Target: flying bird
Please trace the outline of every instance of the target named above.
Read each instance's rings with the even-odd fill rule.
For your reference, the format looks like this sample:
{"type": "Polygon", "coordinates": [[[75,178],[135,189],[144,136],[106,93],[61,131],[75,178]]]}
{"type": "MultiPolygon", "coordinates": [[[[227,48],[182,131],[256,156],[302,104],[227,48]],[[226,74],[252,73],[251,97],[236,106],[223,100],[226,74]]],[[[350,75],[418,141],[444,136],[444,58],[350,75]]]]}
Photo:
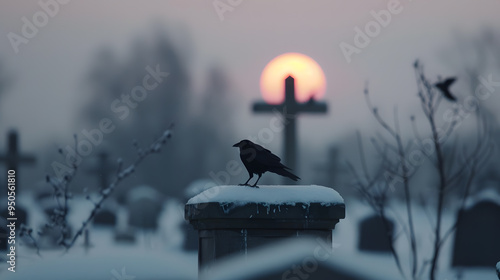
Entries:
{"type": "Polygon", "coordinates": [[[443,96],[449,100],[454,102],[457,100],[455,96],[453,96],[449,90],[450,86],[456,81],[456,78],[455,77],[451,77],[443,81],[441,81],[435,84],[435,88],[436,87],[442,92],[443,96]]]}
{"type": "Polygon", "coordinates": [[[248,140],[243,140],[233,145],[233,147],[238,147],[240,152],[240,158],[248,172],[249,178],[246,182],[240,185],[250,186],[258,188],[257,184],[263,173],[268,172],[268,171],[291,179],[295,181],[299,180],[299,177],[290,172],[291,169],[282,164],[280,158],[268,150],[263,147],[248,140]],[[253,174],[258,174],[258,179],[252,186],[247,183],[253,178],[253,174]]]}

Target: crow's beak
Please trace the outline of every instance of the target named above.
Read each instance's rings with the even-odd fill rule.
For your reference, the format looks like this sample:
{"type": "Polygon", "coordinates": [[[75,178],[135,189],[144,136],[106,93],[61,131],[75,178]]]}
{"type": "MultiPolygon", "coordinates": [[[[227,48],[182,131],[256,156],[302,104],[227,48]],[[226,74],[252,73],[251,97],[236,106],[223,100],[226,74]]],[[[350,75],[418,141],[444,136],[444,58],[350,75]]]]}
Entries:
{"type": "Polygon", "coordinates": [[[238,147],[239,145],[239,143],[237,143],[232,146],[233,147],[238,147]]]}

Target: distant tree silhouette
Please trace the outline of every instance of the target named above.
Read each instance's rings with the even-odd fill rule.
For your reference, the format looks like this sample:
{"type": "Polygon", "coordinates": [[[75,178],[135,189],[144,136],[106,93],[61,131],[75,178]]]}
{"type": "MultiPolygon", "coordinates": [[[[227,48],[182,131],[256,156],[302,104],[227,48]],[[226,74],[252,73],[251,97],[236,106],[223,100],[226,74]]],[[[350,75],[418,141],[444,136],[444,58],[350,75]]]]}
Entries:
{"type": "Polygon", "coordinates": [[[9,85],[10,86],[11,84],[11,78],[6,69],[5,63],[0,60],[0,100],[6,91],[9,85]]]}
{"type": "Polygon", "coordinates": [[[151,133],[171,121],[176,122],[176,137],[172,139],[174,148],[168,147],[170,157],[153,157],[123,190],[138,184],[146,184],[156,187],[166,194],[181,195],[183,190],[194,178],[205,177],[216,168],[224,169],[231,150],[227,148],[231,141],[226,140],[232,131],[229,110],[228,81],[220,68],[212,67],[208,72],[208,77],[203,90],[200,94],[195,93],[192,86],[189,59],[193,55],[185,51],[191,47],[184,45],[177,45],[178,41],[169,38],[163,28],[157,28],[135,42],[129,55],[124,59],[119,57],[111,50],[101,50],[92,64],[86,82],[89,95],[88,102],[82,113],[85,128],[94,126],[104,117],[111,118],[117,126],[115,131],[105,136],[105,141],[113,144],[110,152],[127,157],[133,153],[123,139],[136,139],[140,143],[149,142],[151,133]],[[112,112],[110,105],[120,99],[123,94],[130,94],[133,88],[143,83],[144,76],[148,74],[146,66],[154,68],[158,65],[160,71],[170,73],[156,88],[148,92],[147,97],[134,108],[129,108],[129,114],[112,112]],[[206,145],[211,145],[209,149],[198,150],[202,142],[206,145]],[[200,108],[197,112],[194,107],[201,98],[200,108]],[[195,154],[201,157],[196,161],[191,160],[195,154]],[[164,178],[168,178],[168,185],[164,178]]]}

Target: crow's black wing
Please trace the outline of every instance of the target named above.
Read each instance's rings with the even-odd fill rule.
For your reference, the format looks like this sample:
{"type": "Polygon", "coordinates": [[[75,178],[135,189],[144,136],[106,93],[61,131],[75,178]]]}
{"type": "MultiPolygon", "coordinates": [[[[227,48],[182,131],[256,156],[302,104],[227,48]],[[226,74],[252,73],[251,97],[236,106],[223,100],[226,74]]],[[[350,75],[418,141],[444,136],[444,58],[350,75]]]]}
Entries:
{"type": "Polygon", "coordinates": [[[447,88],[449,88],[456,80],[456,78],[454,77],[453,77],[446,79],[443,83],[442,81],[443,86],[447,88]]]}
{"type": "Polygon", "coordinates": [[[278,156],[274,155],[271,151],[257,144],[254,144],[256,152],[256,161],[260,163],[270,162],[275,162],[279,163],[282,161],[281,160],[278,156]]]}
{"type": "Polygon", "coordinates": [[[294,174],[287,170],[292,170],[281,163],[281,159],[268,150],[259,145],[255,144],[256,155],[251,164],[257,166],[264,172],[269,171],[289,178],[295,181],[300,180],[300,178],[294,174]]]}

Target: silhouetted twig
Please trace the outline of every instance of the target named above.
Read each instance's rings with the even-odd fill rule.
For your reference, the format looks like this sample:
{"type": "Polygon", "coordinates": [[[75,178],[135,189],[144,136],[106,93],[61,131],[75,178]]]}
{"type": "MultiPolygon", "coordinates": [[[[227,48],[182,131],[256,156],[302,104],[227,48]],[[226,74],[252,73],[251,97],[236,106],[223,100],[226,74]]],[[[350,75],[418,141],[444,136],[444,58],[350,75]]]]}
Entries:
{"type": "Polygon", "coordinates": [[[115,178],[113,179],[108,188],[103,189],[100,193],[101,197],[94,203],[94,207],[88,217],[83,221],[81,226],[69,242],[64,241],[60,244],[68,250],[73,246],[79,237],[83,234],[86,227],[93,219],[102,206],[105,201],[114,191],[119,184],[133,173],[134,173],[137,167],[150,155],[161,151],[162,146],[166,144],[167,140],[171,138],[171,130],[173,126],[172,124],[167,130],[146,149],[142,149],[135,140],[133,144],[137,151],[137,157],[135,161],[126,168],[122,168],[119,162],[120,167],[115,178]]]}
{"type": "MultiPolygon", "coordinates": [[[[78,165],[76,161],[76,157],[74,157],[71,170],[61,178],[54,176],[47,175],[46,180],[52,187],[57,207],[50,216],[50,221],[44,226],[47,228],[54,228],[58,229],[60,235],[57,243],[62,246],[68,251],[72,247],[101,208],[103,204],[121,182],[131,175],[140,164],[151,154],[160,153],[162,148],[171,137],[172,124],[164,131],[162,135],[152,142],[147,149],[141,148],[135,140],[133,145],[137,151],[137,157],[133,163],[127,167],[123,169],[123,160],[118,158],[118,168],[115,177],[107,188],[101,190],[99,199],[94,203],[94,207],[87,218],[83,221],[81,226],[77,231],[73,237],[69,236],[69,225],[67,220],[67,216],[69,209],[69,202],[72,198],[72,194],[70,191],[71,184],[78,171],[78,165]]],[[[37,254],[40,255],[37,239],[32,236],[33,229],[23,226],[21,230],[22,234],[28,236],[37,250],[37,254]]],[[[78,157],[78,138],[74,134],[75,146],[75,150],[78,157]]],[[[62,149],[59,149],[59,153],[63,155],[62,149]]],[[[88,195],[87,200],[91,201],[88,195]]]]}

